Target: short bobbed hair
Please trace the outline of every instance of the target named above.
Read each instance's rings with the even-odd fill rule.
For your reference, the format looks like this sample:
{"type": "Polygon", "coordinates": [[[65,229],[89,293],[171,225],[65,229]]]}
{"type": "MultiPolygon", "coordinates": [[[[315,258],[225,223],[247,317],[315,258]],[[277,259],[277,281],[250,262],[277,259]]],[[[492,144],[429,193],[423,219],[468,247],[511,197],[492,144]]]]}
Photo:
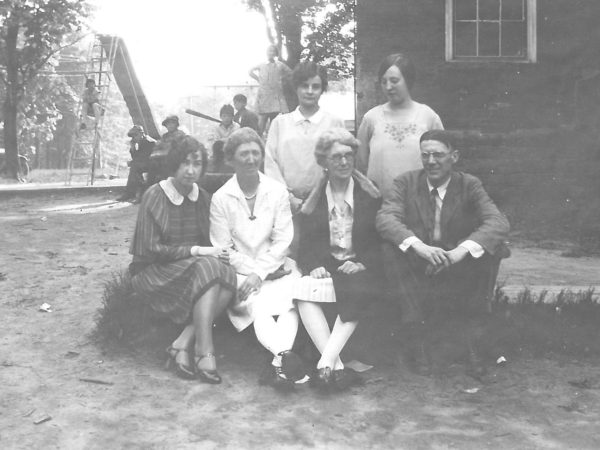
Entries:
{"type": "Polygon", "coordinates": [[[233,132],[229,137],[226,142],[224,149],[225,160],[230,161],[233,159],[238,148],[243,144],[253,142],[257,143],[263,155],[264,155],[264,143],[258,134],[252,129],[248,127],[242,127],[233,132]]]}
{"type": "Polygon", "coordinates": [[[311,61],[299,62],[292,72],[292,82],[295,90],[302,84],[312,77],[319,76],[321,80],[323,93],[327,90],[328,85],[327,72],[325,68],[311,61]]]}
{"type": "Polygon", "coordinates": [[[380,83],[383,76],[390,67],[395,66],[400,70],[408,88],[410,91],[416,80],[416,69],[411,59],[403,53],[395,53],[389,55],[381,62],[378,73],[378,79],[380,83]]]}
{"type": "Polygon", "coordinates": [[[243,94],[237,94],[233,97],[233,101],[236,102],[243,103],[245,106],[247,103],[247,97],[243,94]]]}
{"type": "Polygon", "coordinates": [[[230,104],[226,104],[221,107],[219,115],[227,114],[233,116],[235,113],[233,106],[230,105],[230,104]]]}
{"type": "Polygon", "coordinates": [[[454,139],[452,133],[445,130],[436,129],[427,131],[421,135],[419,143],[426,141],[437,141],[445,145],[449,150],[451,152],[455,150],[455,144],[454,139]]]}
{"type": "Polygon", "coordinates": [[[325,167],[327,158],[329,155],[334,144],[337,143],[351,147],[355,155],[359,146],[359,142],[349,131],[344,128],[332,128],[322,133],[318,138],[314,152],[317,163],[321,166],[325,167]]]}
{"type": "Polygon", "coordinates": [[[173,142],[165,161],[168,170],[171,175],[174,175],[183,163],[185,162],[189,155],[193,155],[193,158],[202,160],[202,166],[201,177],[206,172],[208,160],[207,150],[204,145],[191,136],[187,135],[177,139],[173,142]]]}

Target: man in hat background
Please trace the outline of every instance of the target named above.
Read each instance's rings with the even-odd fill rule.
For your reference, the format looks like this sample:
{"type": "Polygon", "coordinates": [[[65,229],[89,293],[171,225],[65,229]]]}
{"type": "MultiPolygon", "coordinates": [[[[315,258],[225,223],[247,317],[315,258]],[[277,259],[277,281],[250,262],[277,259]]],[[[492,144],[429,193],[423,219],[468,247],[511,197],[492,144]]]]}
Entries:
{"type": "Polygon", "coordinates": [[[130,152],[132,159],[128,164],[130,169],[125,192],[117,201],[126,201],[133,200],[134,203],[138,203],[146,187],[152,183],[151,178],[144,180],[144,174],[150,178],[151,166],[150,157],[155,147],[156,141],[151,137],[146,135],[142,125],[135,125],[129,130],[127,135],[131,138],[130,145],[130,152]]]}
{"type": "Polygon", "coordinates": [[[158,142],[153,152],[151,157],[153,177],[155,182],[162,180],[167,178],[169,174],[164,162],[166,157],[174,143],[186,136],[185,132],[179,129],[179,119],[177,115],[169,115],[163,120],[162,124],[167,130],[167,131],[158,142]]]}

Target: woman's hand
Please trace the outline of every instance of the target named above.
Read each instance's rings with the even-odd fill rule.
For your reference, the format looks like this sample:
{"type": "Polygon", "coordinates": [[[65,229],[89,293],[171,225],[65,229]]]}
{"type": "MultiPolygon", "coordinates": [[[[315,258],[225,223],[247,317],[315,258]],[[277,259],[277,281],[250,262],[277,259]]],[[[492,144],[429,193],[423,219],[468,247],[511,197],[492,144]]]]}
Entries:
{"type": "Polygon", "coordinates": [[[323,267],[319,267],[314,269],[309,273],[310,277],[318,279],[326,278],[330,278],[331,276],[329,272],[323,267]]]}
{"type": "Polygon", "coordinates": [[[219,247],[197,246],[193,246],[191,250],[191,256],[212,256],[218,258],[222,262],[228,265],[230,261],[229,248],[227,247],[219,247]]]}
{"type": "Polygon", "coordinates": [[[337,271],[346,274],[351,274],[358,273],[358,272],[366,270],[365,266],[362,263],[358,262],[349,261],[345,261],[342,265],[338,267],[337,271]]]}
{"type": "Polygon", "coordinates": [[[247,276],[247,277],[238,289],[238,297],[240,302],[246,300],[250,294],[254,293],[259,291],[262,284],[262,280],[259,276],[254,273],[247,276]]]}

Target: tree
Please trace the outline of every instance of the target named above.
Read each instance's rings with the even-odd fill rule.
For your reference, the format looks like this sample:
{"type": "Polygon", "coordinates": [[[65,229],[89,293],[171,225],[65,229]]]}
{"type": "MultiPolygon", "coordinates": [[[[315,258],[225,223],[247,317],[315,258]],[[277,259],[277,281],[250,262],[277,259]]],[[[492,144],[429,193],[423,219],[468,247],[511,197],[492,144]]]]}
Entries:
{"type": "Polygon", "coordinates": [[[355,0],[242,0],[250,9],[258,11],[266,17],[267,33],[271,42],[279,47],[285,46],[288,55],[286,62],[290,67],[294,67],[301,59],[308,59],[323,64],[331,71],[334,78],[343,79],[353,76],[354,70],[354,12],[355,0]],[[269,16],[273,19],[274,30],[269,23],[269,16]],[[271,10],[265,10],[265,6],[271,10]]]}
{"type": "Polygon", "coordinates": [[[18,161],[18,119],[19,105],[23,102],[28,89],[32,89],[40,72],[51,65],[53,56],[65,46],[66,40],[82,30],[85,19],[89,13],[89,5],[83,0],[3,0],[0,6],[0,67],[0,80],[6,89],[3,104],[4,138],[8,168],[11,176],[20,180],[18,161]]]}

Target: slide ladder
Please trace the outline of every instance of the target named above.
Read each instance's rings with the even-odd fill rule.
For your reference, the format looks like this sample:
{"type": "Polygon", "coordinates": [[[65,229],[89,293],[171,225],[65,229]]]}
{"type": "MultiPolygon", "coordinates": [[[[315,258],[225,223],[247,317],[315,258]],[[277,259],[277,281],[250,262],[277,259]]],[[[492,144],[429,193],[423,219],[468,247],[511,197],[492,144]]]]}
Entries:
{"type": "Polygon", "coordinates": [[[103,113],[96,122],[86,119],[87,105],[81,98],[78,107],[78,116],[80,121],[77,130],[76,138],[69,153],[66,184],[70,184],[74,168],[82,161],[91,161],[87,182],[93,186],[97,162],[102,168],[103,162],[101,148],[104,114],[107,110],[106,104],[113,79],[116,83],[124,99],[134,124],[142,125],[148,135],[156,139],[160,137],[151,109],[134,69],[127,49],[122,39],[116,36],[97,34],[90,48],[88,58],[88,65],[86,69],[86,79],[91,78],[95,80],[96,86],[100,91],[99,102],[103,113]]]}

